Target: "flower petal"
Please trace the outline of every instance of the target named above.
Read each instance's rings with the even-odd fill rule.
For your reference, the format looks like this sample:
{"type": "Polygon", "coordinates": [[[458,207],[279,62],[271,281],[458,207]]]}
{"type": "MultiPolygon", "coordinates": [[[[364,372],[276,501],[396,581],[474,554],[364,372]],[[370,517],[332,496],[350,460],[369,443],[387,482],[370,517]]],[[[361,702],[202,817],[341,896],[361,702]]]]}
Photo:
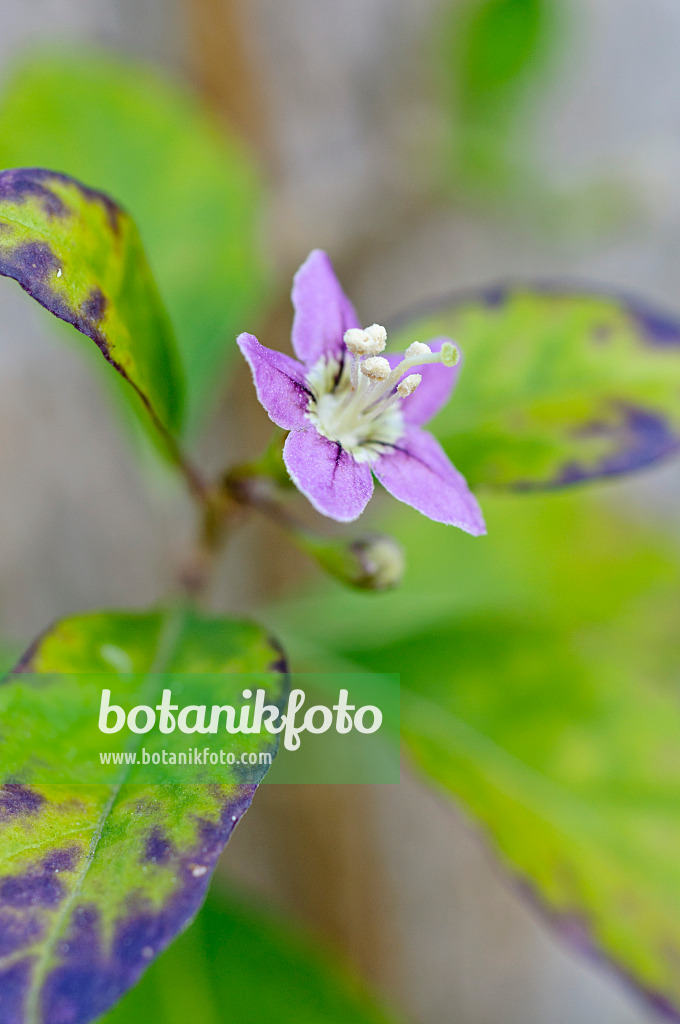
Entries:
{"type": "Polygon", "coordinates": [[[320,250],[314,250],[295,274],[292,297],[295,313],[292,331],[292,342],[296,355],[310,368],[324,355],[339,355],[343,349],[343,335],[349,329],[361,326],[355,311],[337,279],[328,255],[320,250]]]}
{"type": "Polygon", "coordinates": [[[284,447],[283,458],[293,482],[319,512],[338,521],[347,522],[354,520],[362,513],[373,492],[373,480],[368,463],[357,463],[353,457],[336,442],[327,439],[311,427],[305,430],[297,430],[290,433],[284,447]]]}
{"type": "Polygon", "coordinates": [[[434,521],[456,526],[473,535],[480,535],[487,532],[481,510],[462,475],[456,470],[439,444],[431,434],[411,425],[393,452],[380,457],[373,467],[376,477],[393,496],[415,508],[434,521]]]}
{"type": "MultiPolygon", "coordinates": [[[[458,379],[461,367],[461,360],[453,367],[447,367],[441,363],[427,364],[416,367],[407,373],[419,373],[423,380],[412,394],[400,402],[400,407],[408,424],[421,425],[433,418],[449,399],[458,379]]],[[[427,343],[433,352],[438,352],[444,343],[450,339],[442,337],[427,341],[427,343]]],[[[403,357],[401,354],[390,353],[387,357],[392,367],[396,367],[403,357]]]]}
{"type": "Polygon", "coordinates": [[[261,345],[253,335],[243,333],[238,337],[237,342],[251,369],[258,398],[271,418],[278,426],[288,429],[302,426],[307,422],[305,416],[311,392],[307,384],[303,366],[289,356],[261,345]]]}

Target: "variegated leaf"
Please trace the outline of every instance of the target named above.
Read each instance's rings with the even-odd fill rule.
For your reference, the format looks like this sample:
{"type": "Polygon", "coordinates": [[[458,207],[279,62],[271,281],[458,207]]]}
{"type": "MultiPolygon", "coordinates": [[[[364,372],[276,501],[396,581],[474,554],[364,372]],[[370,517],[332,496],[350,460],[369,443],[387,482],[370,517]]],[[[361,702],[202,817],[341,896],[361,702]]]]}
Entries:
{"type": "MultiPolygon", "coordinates": [[[[83,1024],[104,1012],[134,984],[151,961],[189,923],[201,905],[218,856],[252,799],[257,783],[240,783],[233,769],[225,768],[223,783],[208,785],[136,785],[136,767],[124,766],[115,785],[29,785],[2,770],[0,744],[0,1024],[83,1024]]],[[[280,701],[286,686],[281,655],[257,626],[232,620],[200,618],[186,612],[171,615],[95,613],[62,621],[46,633],[27,654],[18,668],[31,673],[76,673],[92,671],[262,673],[270,697],[280,701]]],[[[49,760],[50,750],[41,748],[35,737],[27,736],[26,762],[38,752],[49,760]]]]}
{"type": "Polygon", "coordinates": [[[154,1024],[176,1024],[190,1018],[201,1024],[256,1024],[268,1020],[289,1020],[302,1024],[396,1024],[396,1018],[384,1008],[334,952],[327,951],[316,935],[312,938],[292,926],[219,891],[217,884],[198,918],[186,934],[155,962],[140,984],[105,1017],[101,1024],[137,1024],[153,1020],[154,1024]]]}
{"type": "Polygon", "coordinates": [[[172,435],[180,428],[182,415],[183,377],[172,330],[131,217],[109,197],[59,173],[31,168],[0,172],[0,275],[15,279],[38,303],[91,339],[111,365],[131,387],[158,429],[172,447],[172,435]]]}
{"type": "Polygon", "coordinates": [[[208,414],[219,387],[222,369],[236,349],[230,340],[263,315],[268,291],[268,267],[259,227],[265,187],[246,143],[225,124],[220,124],[189,89],[164,77],[158,70],[100,49],[78,46],[77,51],[68,46],[38,52],[19,62],[0,94],[0,166],[39,166],[55,168],[107,191],[133,213],[164,301],[171,316],[186,377],[186,430],[197,430],[208,414]]]}
{"type": "Polygon", "coordinates": [[[453,298],[405,319],[393,339],[395,345],[444,334],[459,342],[465,360],[455,394],[433,427],[454,461],[473,486],[521,489],[553,488],[634,471],[680,452],[680,316],[676,318],[635,300],[593,291],[527,284],[489,288],[453,298]]]}

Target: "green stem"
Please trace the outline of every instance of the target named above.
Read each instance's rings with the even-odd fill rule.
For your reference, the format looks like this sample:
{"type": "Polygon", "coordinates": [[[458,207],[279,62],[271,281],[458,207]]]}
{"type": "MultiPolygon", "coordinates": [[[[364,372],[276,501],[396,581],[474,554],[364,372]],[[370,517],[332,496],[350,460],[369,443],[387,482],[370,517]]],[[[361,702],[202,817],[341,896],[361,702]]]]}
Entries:
{"type": "Polygon", "coordinates": [[[289,511],[282,499],[284,490],[292,488],[281,457],[285,432],[278,431],[259,460],[239,465],[224,473],[214,485],[202,485],[198,499],[201,517],[199,535],[191,558],[183,568],[180,579],[182,592],[186,600],[196,602],[205,596],[218,559],[227,543],[231,530],[248,512],[257,511],[284,530],[290,541],[324,570],[346,585],[361,590],[384,591],[399,585],[403,577],[404,561],[402,549],[393,538],[382,534],[371,534],[353,539],[321,536],[300,523],[289,511]]]}

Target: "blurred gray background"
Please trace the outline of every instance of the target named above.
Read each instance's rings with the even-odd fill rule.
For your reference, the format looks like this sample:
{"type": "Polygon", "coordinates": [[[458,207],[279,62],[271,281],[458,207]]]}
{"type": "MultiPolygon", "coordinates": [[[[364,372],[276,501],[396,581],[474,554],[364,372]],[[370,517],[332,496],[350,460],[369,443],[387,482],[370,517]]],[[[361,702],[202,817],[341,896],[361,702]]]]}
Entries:
{"type": "MultiPolygon", "coordinates": [[[[330,250],[361,309],[377,321],[428,295],[501,276],[567,274],[631,288],[680,310],[680,6],[673,0],[561,0],[564,36],[552,73],[532,99],[530,129],[522,141],[535,173],[550,183],[558,212],[547,225],[525,196],[487,207],[467,199],[423,202],[422,174],[441,126],[431,100],[428,47],[439,0],[242,0],[19,0],[4,0],[0,52],[0,78],[14,55],[32,42],[89,40],[151,59],[192,80],[258,147],[274,188],[265,228],[268,250],[283,274],[291,271],[314,245],[330,250]],[[620,210],[600,224],[592,194],[620,196],[620,210]]],[[[582,960],[561,944],[495,868],[478,835],[432,792],[408,777],[400,787],[306,797],[265,788],[227,852],[223,870],[345,946],[351,958],[412,1020],[428,1024],[640,1024],[653,1018],[611,973],[582,960]],[[327,810],[329,800],[343,826],[334,831],[327,810]]],[[[0,282],[0,580],[0,634],[23,643],[56,617],[94,606],[144,606],[161,596],[182,558],[191,527],[190,511],[173,484],[164,480],[149,494],[92,372],[74,353],[57,346],[42,317],[10,282],[0,282]]],[[[238,576],[239,552],[220,600],[239,607],[255,598],[258,583],[238,576]]],[[[658,473],[658,486],[679,492],[676,469],[658,473]]],[[[226,461],[228,440],[210,445],[226,461]]]]}

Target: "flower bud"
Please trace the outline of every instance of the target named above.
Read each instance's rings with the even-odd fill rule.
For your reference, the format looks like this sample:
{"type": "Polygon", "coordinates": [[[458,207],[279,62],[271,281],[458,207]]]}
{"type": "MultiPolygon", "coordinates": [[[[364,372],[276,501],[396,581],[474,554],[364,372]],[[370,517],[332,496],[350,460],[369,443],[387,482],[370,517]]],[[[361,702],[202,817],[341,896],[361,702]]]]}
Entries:
{"type": "Polygon", "coordinates": [[[378,592],[393,589],[402,583],[405,566],[404,550],[393,537],[383,534],[372,534],[349,542],[343,539],[328,540],[306,537],[303,544],[304,550],[314,558],[320,566],[341,582],[353,588],[378,592]]]}
{"type": "Polygon", "coordinates": [[[357,540],[351,544],[350,549],[354,555],[361,570],[360,574],[354,581],[356,586],[362,589],[380,591],[392,589],[401,584],[405,569],[405,557],[403,549],[396,539],[387,534],[373,534],[357,540]]]}

